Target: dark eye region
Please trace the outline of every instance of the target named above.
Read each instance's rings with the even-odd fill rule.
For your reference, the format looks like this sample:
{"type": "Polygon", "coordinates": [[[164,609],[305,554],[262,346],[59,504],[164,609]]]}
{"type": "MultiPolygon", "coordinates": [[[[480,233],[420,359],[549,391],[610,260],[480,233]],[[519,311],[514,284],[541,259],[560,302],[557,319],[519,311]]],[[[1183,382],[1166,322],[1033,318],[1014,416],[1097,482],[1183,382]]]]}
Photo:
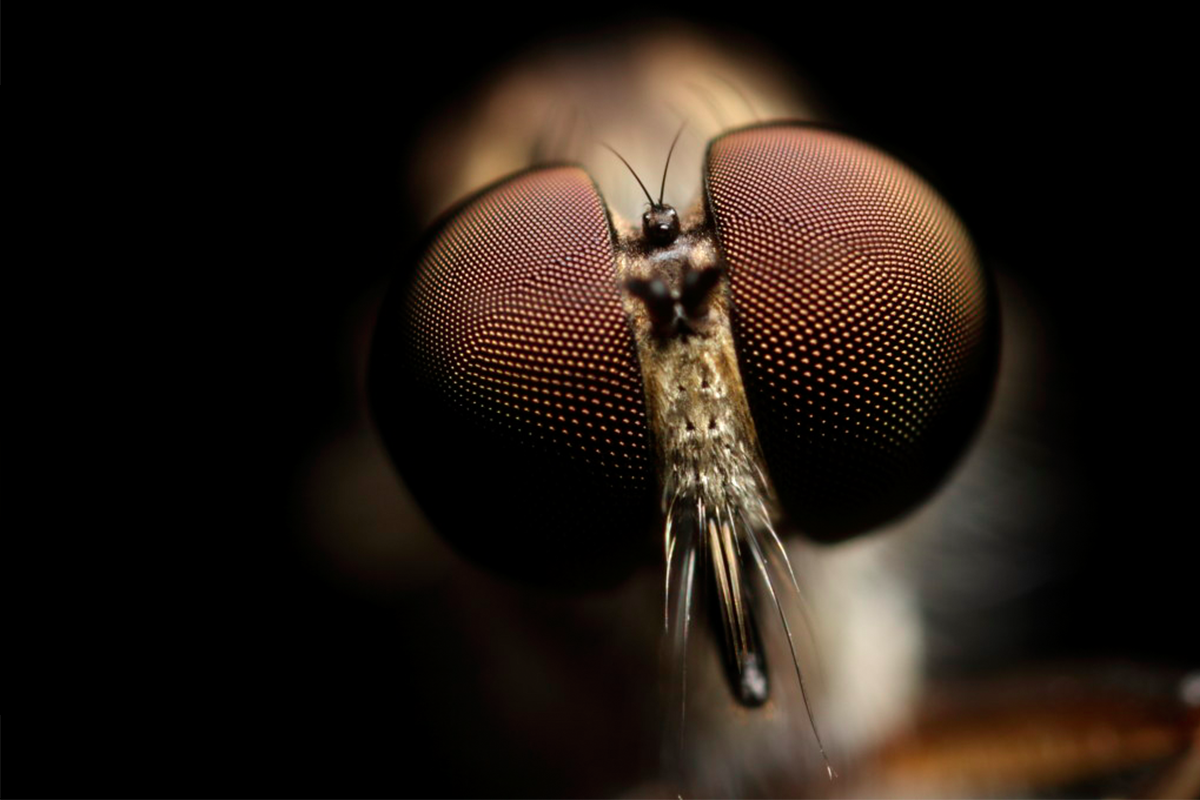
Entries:
{"type": "MultiPolygon", "coordinates": [[[[619,267],[619,241],[597,186],[578,166],[529,169],[482,191],[445,217],[427,238],[407,279],[395,284],[381,310],[370,362],[373,413],[392,458],[430,519],[459,550],[487,567],[544,584],[583,586],[618,582],[662,545],[650,533],[662,513],[662,498],[642,369],[619,267]]],[[[987,403],[997,356],[994,298],[962,224],[935,191],[904,165],[860,140],[818,127],[783,122],[730,132],[711,142],[702,175],[705,200],[703,230],[720,253],[738,364],[770,479],[784,513],[803,534],[834,540],[876,526],[912,507],[933,489],[965,446],[987,403]]]]}
{"type": "Polygon", "coordinates": [[[408,284],[394,288],[381,312],[372,354],[371,389],[374,414],[392,456],[432,523],[463,552],[491,568],[544,584],[585,585],[617,581],[646,556],[646,529],[655,519],[654,476],[641,377],[616,275],[614,236],[603,201],[587,173],[573,166],[529,170],[481,192],[446,219],[430,238],[408,284]]]}
{"type": "Polygon", "coordinates": [[[996,364],[997,320],[990,289],[965,229],[951,209],[925,181],[886,153],[850,137],[824,130],[793,126],[764,126],[728,134],[710,145],[705,174],[708,209],[729,268],[733,326],[740,368],[759,437],[779,498],[794,524],[812,538],[837,538],[874,527],[903,512],[931,491],[969,439],[988,401],[996,364]]]}

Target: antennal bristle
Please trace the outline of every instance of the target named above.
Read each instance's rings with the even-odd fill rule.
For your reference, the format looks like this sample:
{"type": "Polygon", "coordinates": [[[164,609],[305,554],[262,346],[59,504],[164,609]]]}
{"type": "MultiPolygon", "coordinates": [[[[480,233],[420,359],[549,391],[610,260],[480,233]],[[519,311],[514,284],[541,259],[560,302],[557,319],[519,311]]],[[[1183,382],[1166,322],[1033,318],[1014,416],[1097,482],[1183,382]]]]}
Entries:
{"type": "Polygon", "coordinates": [[[633,175],[646,196],[651,206],[656,206],[644,184],[640,179],[637,174],[627,160],[617,151],[605,142],[599,143],[609,150],[621,160],[633,175]]]}
{"type": "MultiPolygon", "coordinates": [[[[758,540],[758,534],[753,526],[745,525],[743,529],[745,538],[754,559],[758,566],[769,595],[778,613],[789,647],[799,687],[811,728],[830,781],[837,777],[837,773],[833,768],[825,749],[809,699],[796,649],[792,631],[781,603],[770,578],[763,547],[758,540]]],[[[794,575],[784,550],[782,558],[790,574],[794,575]]]]}
{"type": "Polygon", "coordinates": [[[681,124],[671,144],[664,167],[658,205],[662,206],[663,198],[665,191],[665,182],[670,161],[674,149],[687,122],[686,118],[681,124]]]}

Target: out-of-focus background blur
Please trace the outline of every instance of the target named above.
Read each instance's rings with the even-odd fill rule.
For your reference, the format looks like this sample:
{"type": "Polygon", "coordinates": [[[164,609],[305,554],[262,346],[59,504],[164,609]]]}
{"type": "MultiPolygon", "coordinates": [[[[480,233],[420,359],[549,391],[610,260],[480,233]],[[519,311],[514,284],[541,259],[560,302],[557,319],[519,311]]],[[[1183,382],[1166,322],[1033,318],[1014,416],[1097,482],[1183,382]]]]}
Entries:
{"type": "MultiPolygon", "coordinates": [[[[117,392],[130,432],[105,435],[111,452],[132,451],[115,471],[95,452],[70,479],[100,485],[97,533],[65,536],[54,583],[33,612],[35,693],[64,725],[44,740],[68,756],[44,783],[49,795],[599,795],[632,791],[655,776],[655,649],[636,589],[627,599],[541,596],[465,564],[427,529],[369,431],[361,381],[374,308],[428,221],[429,166],[410,159],[434,122],[461,113],[488,78],[563,36],[619,37],[630,29],[582,19],[475,19],[465,10],[436,20],[264,17],[230,24],[180,93],[163,101],[166,138],[180,136],[174,163],[186,233],[173,238],[150,285],[152,321],[131,338],[130,392],[117,392]],[[539,624],[498,626],[478,598],[539,624]]],[[[1136,30],[1094,30],[1081,21],[1004,22],[938,34],[888,20],[777,18],[758,10],[695,31],[760,49],[798,81],[820,114],[903,158],[933,182],[968,224],[986,265],[1002,277],[1033,366],[1022,373],[1022,470],[1003,477],[1046,486],[1014,560],[1028,557],[1030,579],[972,612],[971,626],[942,630],[937,668],[950,677],[999,674],[1028,664],[1120,660],[1182,670],[1197,667],[1190,497],[1192,443],[1186,348],[1190,320],[1179,298],[1188,268],[1163,186],[1174,182],[1182,160],[1164,136],[1170,116],[1155,94],[1173,72],[1136,30]]]]}

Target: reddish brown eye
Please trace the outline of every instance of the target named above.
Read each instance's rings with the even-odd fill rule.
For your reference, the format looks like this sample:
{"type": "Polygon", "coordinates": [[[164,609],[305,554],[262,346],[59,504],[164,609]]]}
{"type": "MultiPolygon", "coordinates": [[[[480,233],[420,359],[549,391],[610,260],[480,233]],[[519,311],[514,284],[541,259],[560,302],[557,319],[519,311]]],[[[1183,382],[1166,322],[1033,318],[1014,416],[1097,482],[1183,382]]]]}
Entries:
{"type": "Polygon", "coordinates": [[[780,499],[795,523],[807,534],[827,539],[863,530],[907,509],[931,490],[963,448],[987,404],[996,359],[996,319],[987,282],[962,224],[935,191],[903,164],[865,143],[832,131],[794,124],[775,124],[737,131],[718,138],[710,145],[705,173],[708,206],[729,268],[739,363],[759,437],[780,499]]]}
{"type": "Polygon", "coordinates": [[[395,287],[381,313],[372,358],[371,389],[375,415],[394,459],[435,525],[462,550],[488,566],[541,582],[576,584],[619,579],[648,549],[647,531],[655,519],[654,480],[640,372],[617,281],[612,230],[605,206],[589,177],[579,168],[555,167],[521,173],[479,194],[446,219],[417,260],[410,284],[395,287]]]}

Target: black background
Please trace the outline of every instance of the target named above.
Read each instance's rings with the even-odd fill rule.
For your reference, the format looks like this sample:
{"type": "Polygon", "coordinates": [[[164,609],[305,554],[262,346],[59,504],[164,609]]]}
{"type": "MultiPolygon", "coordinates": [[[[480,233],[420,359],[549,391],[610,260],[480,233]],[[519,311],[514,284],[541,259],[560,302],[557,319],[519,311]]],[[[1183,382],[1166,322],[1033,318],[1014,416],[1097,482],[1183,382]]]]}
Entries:
{"type": "MultiPolygon", "coordinates": [[[[343,345],[348,310],[392,271],[417,234],[401,188],[407,146],[427,111],[470,88],[483,72],[549,35],[597,26],[591,17],[550,22],[478,19],[465,11],[425,22],[352,16],[230,20],[190,51],[134,114],[157,123],[146,135],[161,181],[147,204],[164,230],[154,271],[141,281],[133,311],[110,316],[121,356],[102,368],[114,414],[67,477],[88,486],[84,527],[68,522],[31,624],[28,694],[45,709],[42,772],[8,788],[48,795],[406,795],[488,793],[487,784],[458,780],[444,748],[406,737],[437,711],[437,698],[425,698],[403,713],[371,705],[372,686],[405,684],[401,645],[385,634],[395,610],[338,589],[298,540],[293,512],[296,470],[316,440],[352,413],[343,345]]],[[[808,77],[839,121],[905,158],[929,176],[964,218],[982,252],[1039,297],[1061,356],[1046,388],[1074,410],[1054,442],[1070,451],[1090,503],[1065,533],[1073,544],[1061,580],[1040,590],[1026,646],[1033,657],[1124,657],[1182,667],[1196,667],[1191,517],[1192,443],[1187,255],[1169,192],[1189,180],[1172,134],[1178,74],[1149,30],[1098,28],[1079,20],[939,21],[937,29],[891,21],[791,19],[786,24],[765,13],[720,23],[763,40],[808,77]]]]}

